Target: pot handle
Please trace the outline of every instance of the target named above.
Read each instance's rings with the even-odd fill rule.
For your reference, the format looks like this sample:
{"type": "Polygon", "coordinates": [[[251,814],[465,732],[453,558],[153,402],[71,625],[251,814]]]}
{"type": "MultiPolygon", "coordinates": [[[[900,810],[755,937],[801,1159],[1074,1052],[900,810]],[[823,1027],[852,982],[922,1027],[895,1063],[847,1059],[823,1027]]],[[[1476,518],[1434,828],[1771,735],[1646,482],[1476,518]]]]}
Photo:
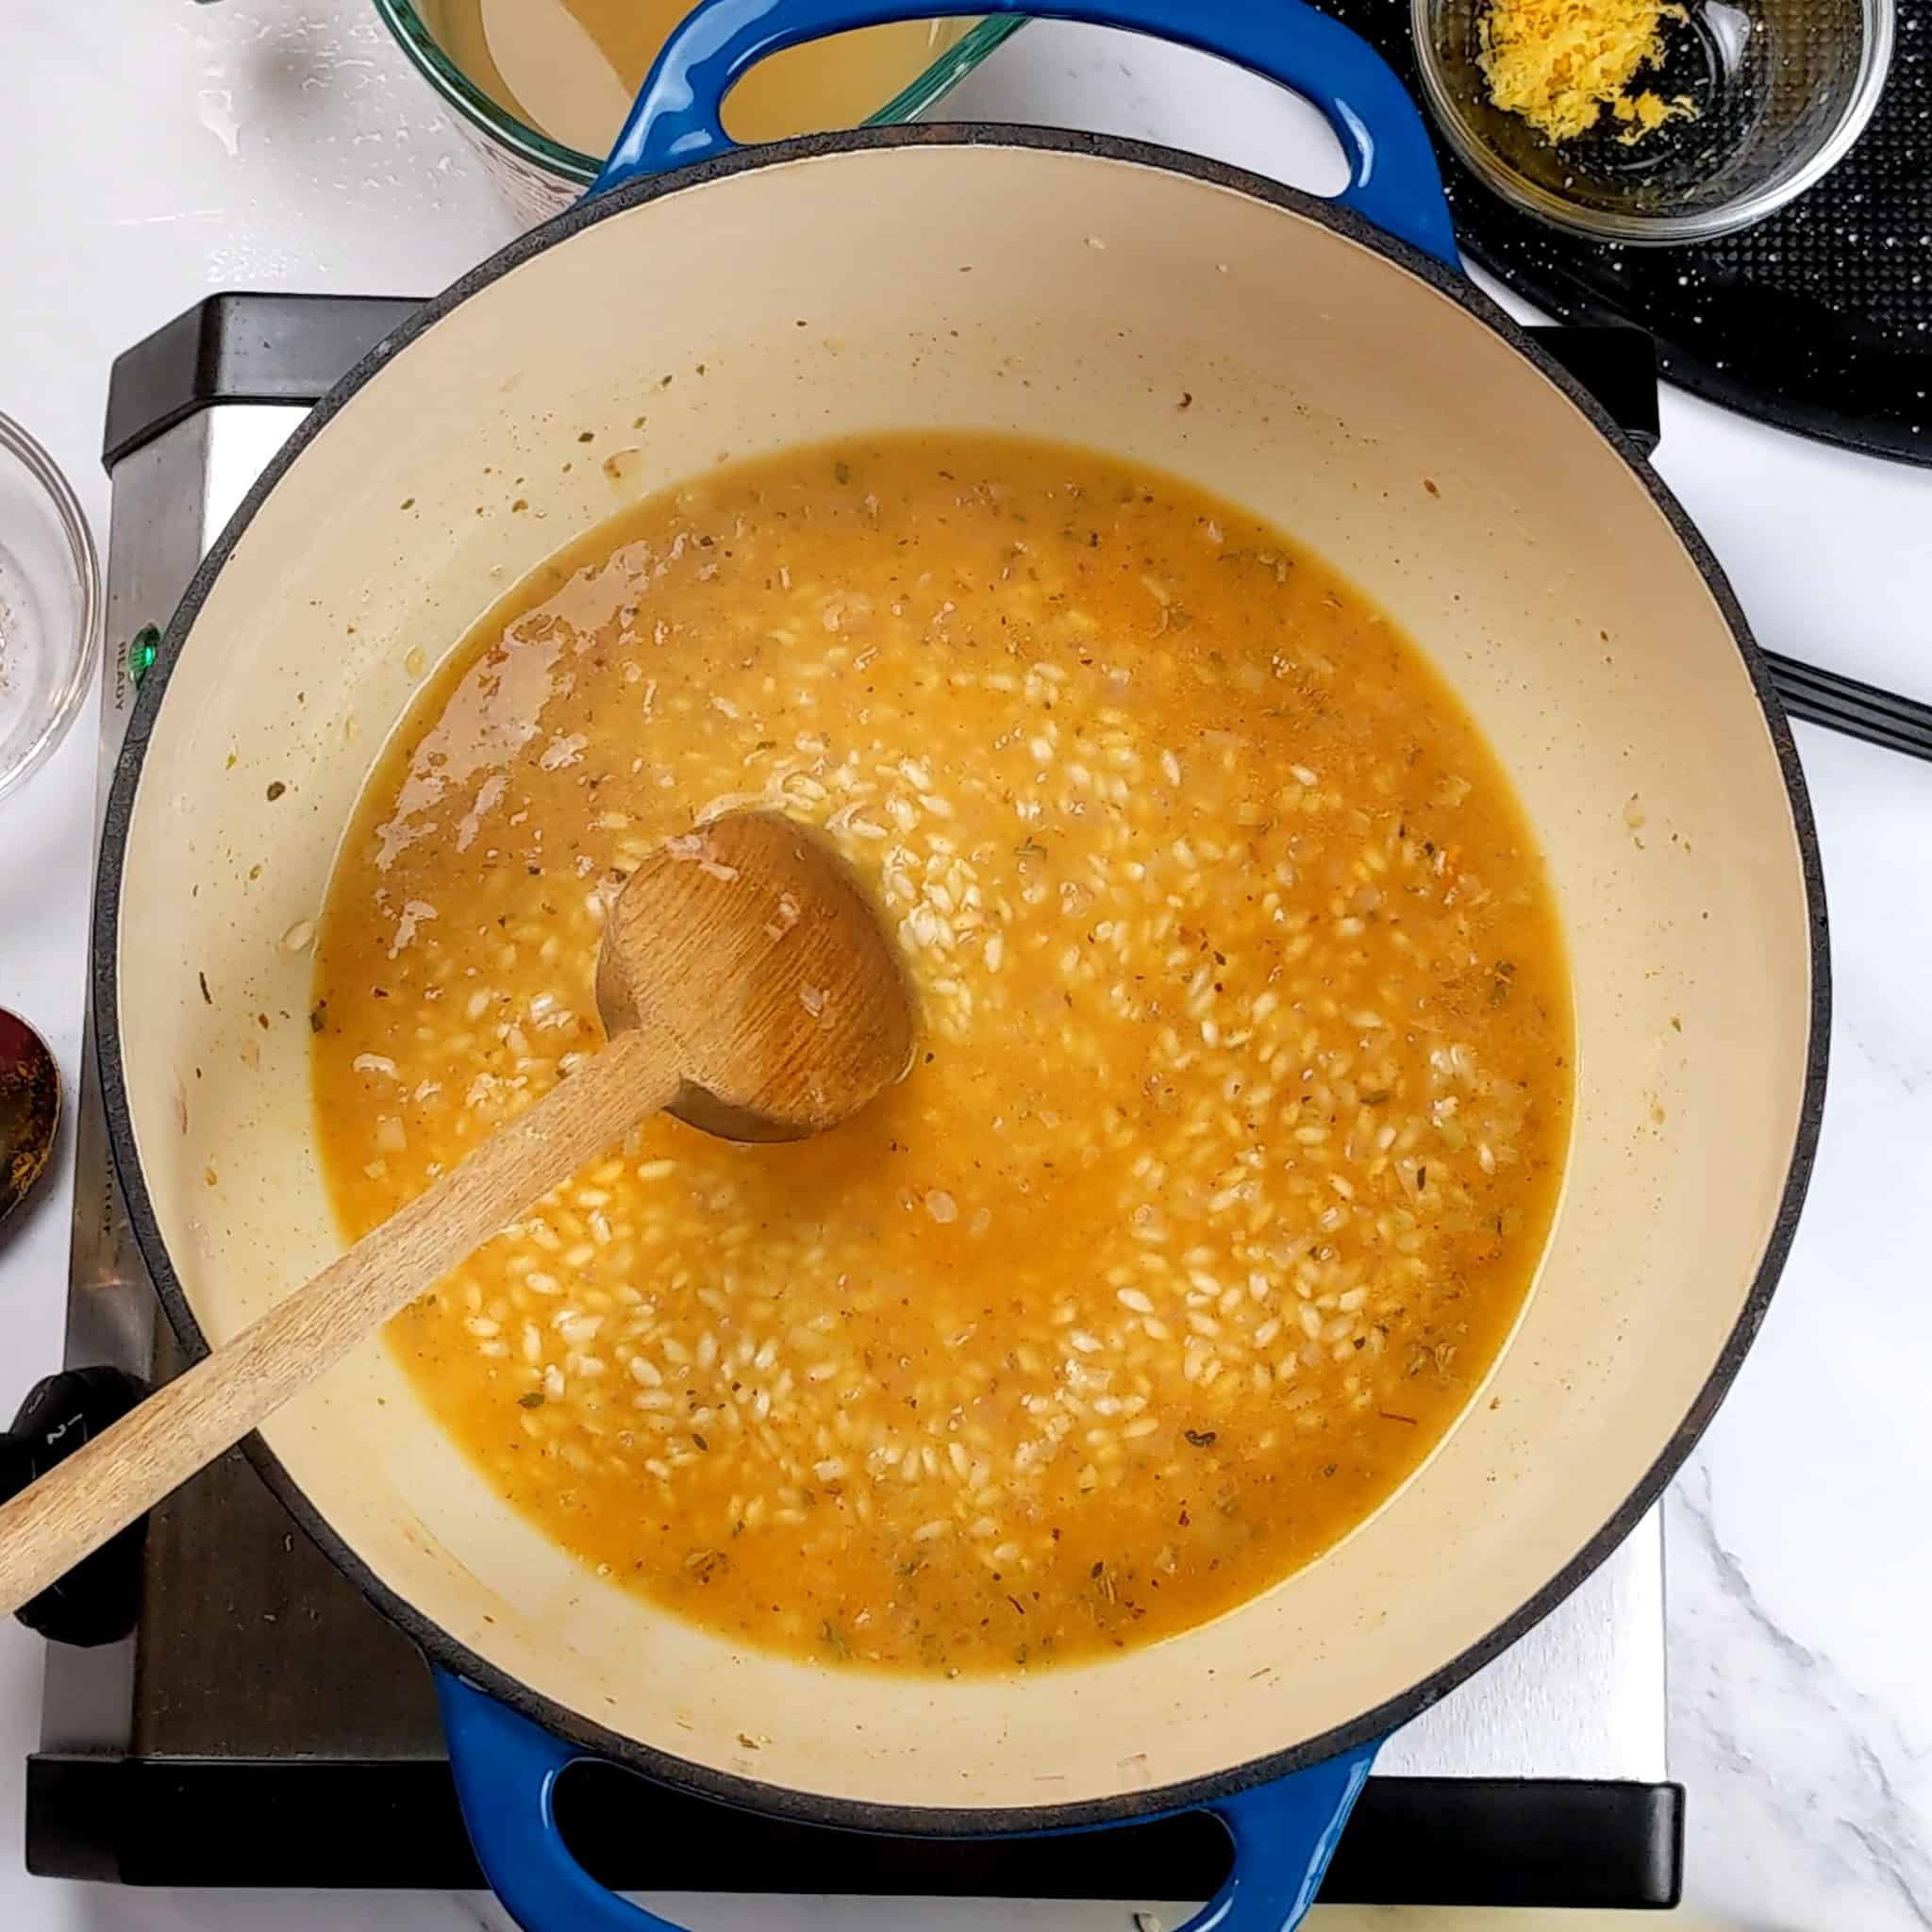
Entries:
{"type": "Polygon", "coordinates": [[[721,121],[722,103],[732,86],[758,60],[787,48],[850,29],[920,19],[999,15],[1049,18],[1136,31],[1225,58],[1306,97],[1324,112],[1347,157],[1351,179],[1336,199],[1388,234],[1459,272],[1459,261],[1435,156],[1418,108],[1382,58],[1353,31],[1301,0],[704,0],[673,34],[657,59],[591,194],[636,178],[733,151],[721,121]]]}
{"type": "Polygon", "coordinates": [[[513,1921],[526,1932],[680,1932],[661,1918],[614,1894],[585,1873],[564,1843],[555,1817],[556,1779],[570,1764],[592,1755],[550,1734],[468,1682],[440,1669],[433,1674],[459,1807],[486,1881],[513,1921]]]}
{"type": "MultiPolygon", "coordinates": [[[[593,1755],[552,1735],[468,1682],[438,1669],[435,1681],[459,1805],[485,1879],[523,1932],[678,1932],[668,1922],[609,1891],[582,1870],[562,1840],[555,1816],[555,1783],[566,1766],[593,1755]]],[[[1292,1932],[1312,1903],[1350,1812],[1366,1781],[1378,1743],[1370,1742],[1271,1783],[1196,1807],[1217,1817],[1234,1843],[1233,1869],[1217,1894],[1177,1932],[1292,1932]]]]}
{"type": "Polygon", "coordinates": [[[1374,1740],[1274,1781],[1195,1807],[1215,1815],[1233,1842],[1233,1864],[1220,1890],[1177,1932],[1292,1932],[1311,1907],[1346,1823],[1366,1783],[1380,1740],[1374,1740]]]}

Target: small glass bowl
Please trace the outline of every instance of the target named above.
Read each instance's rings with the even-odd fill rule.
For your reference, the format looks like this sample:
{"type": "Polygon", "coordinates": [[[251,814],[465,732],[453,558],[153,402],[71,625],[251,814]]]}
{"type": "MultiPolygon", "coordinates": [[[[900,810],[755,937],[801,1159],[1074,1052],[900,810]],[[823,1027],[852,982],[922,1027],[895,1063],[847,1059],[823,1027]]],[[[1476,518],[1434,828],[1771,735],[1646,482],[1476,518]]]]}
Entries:
{"type": "Polygon", "coordinates": [[[1687,243],[1734,232],[1762,220],[1820,180],[1859,136],[1875,108],[1891,58],[1895,0],[1688,0],[1689,21],[1661,23],[1666,55],[1659,68],[1641,72],[1638,82],[1668,100],[1690,95],[1696,115],[1668,122],[1625,145],[1616,138],[1624,127],[1606,111],[1596,127],[1558,145],[1548,142],[1519,116],[1493,107],[1478,59],[1481,19],[1490,0],[1411,0],[1412,26],[1424,90],[1435,119],[1464,163],[1506,199],[1559,227],[1599,240],[1639,244],[1687,243]]]}
{"type": "Polygon", "coordinates": [[[42,447],[11,419],[0,413],[0,799],[17,788],[53,753],[70,726],[92,679],[101,632],[103,599],[97,556],[83,513],[67,481],[42,447]]]}
{"type": "MultiPolygon", "coordinates": [[[[466,75],[448,55],[425,18],[422,0],[373,0],[378,15],[422,75],[441,96],[514,209],[532,223],[547,218],[579,198],[600,170],[603,160],[556,142],[513,115],[466,75]]],[[[965,28],[953,21],[941,22],[940,50],[930,65],[900,92],[867,117],[866,125],[899,124],[917,119],[976,67],[1025,22],[1020,17],[996,15],[965,28]]]]}

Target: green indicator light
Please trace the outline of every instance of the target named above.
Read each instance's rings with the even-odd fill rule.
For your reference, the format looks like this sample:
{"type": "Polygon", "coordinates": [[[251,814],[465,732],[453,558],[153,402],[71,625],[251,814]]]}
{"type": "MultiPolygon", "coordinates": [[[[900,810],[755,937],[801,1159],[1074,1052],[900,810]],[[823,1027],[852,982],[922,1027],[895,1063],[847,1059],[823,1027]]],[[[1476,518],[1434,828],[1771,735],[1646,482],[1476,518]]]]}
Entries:
{"type": "Polygon", "coordinates": [[[155,660],[162,639],[161,633],[156,626],[149,625],[138,631],[126,647],[125,659],[128,673],[137,691],[155,660]]]}

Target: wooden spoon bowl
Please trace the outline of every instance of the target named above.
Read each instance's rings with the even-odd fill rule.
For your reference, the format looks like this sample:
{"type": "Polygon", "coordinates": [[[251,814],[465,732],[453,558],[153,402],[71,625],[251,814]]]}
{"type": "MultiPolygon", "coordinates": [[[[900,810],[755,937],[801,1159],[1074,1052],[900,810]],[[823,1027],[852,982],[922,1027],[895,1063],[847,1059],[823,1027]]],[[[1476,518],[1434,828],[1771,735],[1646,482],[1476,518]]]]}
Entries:
{"type": "Polygon", "coordinates": [[[652,1039],[681,1077],[674,1094],[658,1104],[703,1131],[739,1141],[797,1140],[839,1124],[907,1071],[912,1051],[911,1017],[896,958],[858,885],[810,833],[780,816],[748,813],[721,818],[658,846],[628,879],[610,908],[599,957],[595,997],[607,1033],[652,1039]]]}

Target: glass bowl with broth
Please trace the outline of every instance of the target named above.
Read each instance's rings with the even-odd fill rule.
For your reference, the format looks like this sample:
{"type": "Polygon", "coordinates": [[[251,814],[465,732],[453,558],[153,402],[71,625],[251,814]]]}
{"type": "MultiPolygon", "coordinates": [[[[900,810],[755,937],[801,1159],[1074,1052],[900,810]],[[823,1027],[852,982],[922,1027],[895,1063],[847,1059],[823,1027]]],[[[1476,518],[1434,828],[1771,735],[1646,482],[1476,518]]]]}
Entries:
{"type": "MultiPolygon", "coordinates": [[[[375,0],[376,10],[416,67],[453,109],[514,208],[535,222],[576,200],[593,179],[656,54],[687,9],[684,0],[375,0]]],[[[864,29],[787,51],[763,63],[732,92],[726,124],[734,137],[753,142],[861,124],[899,123],[919,117],[1024,23],[1005,19],[916,21],[864,29]]]]}

